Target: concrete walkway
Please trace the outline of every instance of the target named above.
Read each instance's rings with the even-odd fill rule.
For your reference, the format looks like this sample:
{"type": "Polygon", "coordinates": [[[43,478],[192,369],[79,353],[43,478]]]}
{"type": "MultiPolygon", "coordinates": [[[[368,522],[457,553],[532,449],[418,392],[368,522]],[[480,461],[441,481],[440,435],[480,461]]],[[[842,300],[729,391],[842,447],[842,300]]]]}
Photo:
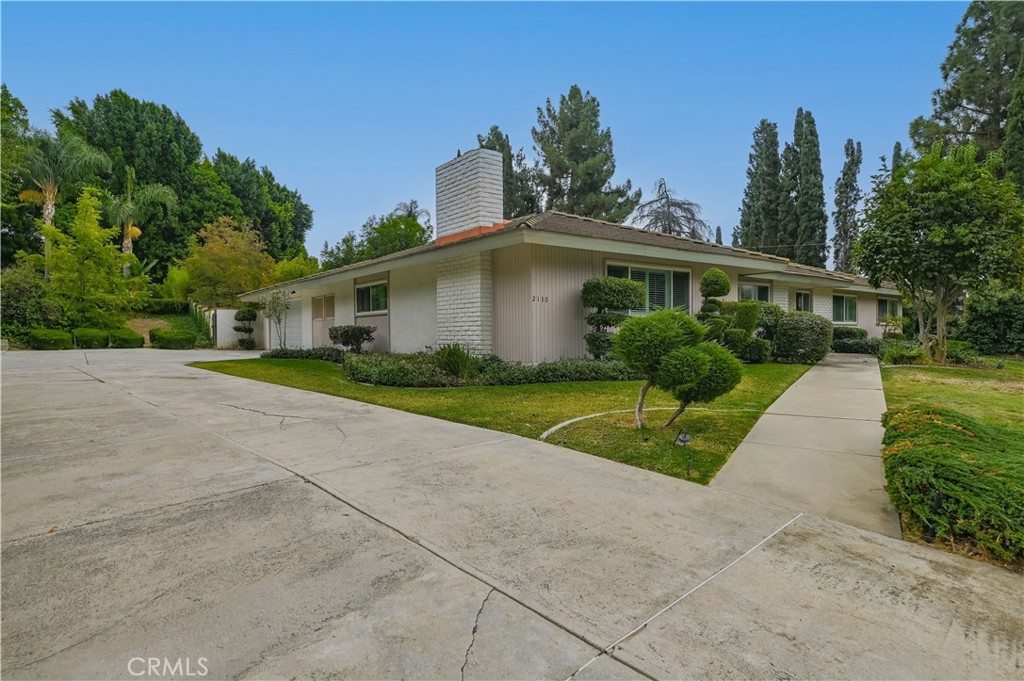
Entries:
{"type": "Polygon", "coordinates": [[[886,406],[878,362],[872,355],[832,354],[809,370],[769,407],[712,482],[711,486],[782,506],[826,517],[894,537],[901,537],[899,519],[884,490],[884,474],[880,456],[883,431],[880,421],[886,406]]]}
{"type": "Polygon", "coordinates": [[[82,352],[9,352],[2,357],[2,675],[4,679],[135,679],[141,657],[206,667],[206,678],[626,679],[631,678],[1019,678],[1024,659],[1020,576],[994,567],[755,499],[704,487],[529,439],[187,367],[185,362],[245,356],[238,353],[146,350],[107,350],[82,352]]]}

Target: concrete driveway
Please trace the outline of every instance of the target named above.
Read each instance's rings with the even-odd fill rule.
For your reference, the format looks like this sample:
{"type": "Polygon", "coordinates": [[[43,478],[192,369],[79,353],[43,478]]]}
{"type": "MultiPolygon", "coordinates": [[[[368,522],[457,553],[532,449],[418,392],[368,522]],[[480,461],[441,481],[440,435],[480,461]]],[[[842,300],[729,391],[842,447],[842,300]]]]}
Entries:
{"type": "Polygon", "coordinates": [[[1024,660],[1021,575],[722,490],[710,489],[530,440],[298,390],[237,379],[183,366],[186,362],[243,353],[110,350],[83,352],[5,353],[2,359],[2,672],[3,678],[132,678],[154,658],[162,672],[207,670],[207,678],[917,678],[1019,678],[1024,660]]]}

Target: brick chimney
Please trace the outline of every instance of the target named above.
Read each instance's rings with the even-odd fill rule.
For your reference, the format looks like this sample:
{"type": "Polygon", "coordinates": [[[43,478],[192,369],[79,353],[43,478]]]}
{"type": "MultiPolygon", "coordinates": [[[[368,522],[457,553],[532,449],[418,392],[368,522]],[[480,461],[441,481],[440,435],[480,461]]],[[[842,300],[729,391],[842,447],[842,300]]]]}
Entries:
{"type": "Polygon", "coordinates": [[[436,168],[436,242],[441,244],[499,229],[503,226],[503,198],[502,153],[493,150],[477,148],[460,155],[436,168]]]}

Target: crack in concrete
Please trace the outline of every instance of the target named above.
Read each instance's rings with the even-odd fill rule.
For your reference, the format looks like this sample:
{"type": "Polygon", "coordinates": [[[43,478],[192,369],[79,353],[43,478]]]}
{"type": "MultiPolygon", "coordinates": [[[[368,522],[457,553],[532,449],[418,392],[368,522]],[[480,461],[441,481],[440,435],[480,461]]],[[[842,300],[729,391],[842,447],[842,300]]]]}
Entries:
{"type": "Polygon", "coordinates": [[[215,403],[223,406],[227,406],[235,409],[257,413],[264,416],[281,418],[281,425],[283,425],[284,420],[290,418],[301,420],[319,420],[314,417],[280,414],[272,413],[257,409],[240,406],[228,403],[215,403]]]}
{"type": "Polygon", "coordinates": [[[492,587],[486,594],[476,615],[471,634],[471,640],[467,648],[464,661],[460,671],[460,678],[464,681],[466,668],[468,664],[471,651],[474,645],[480,622],[480,618],[484,608],[490,597],[496,590],[492,587]]]}

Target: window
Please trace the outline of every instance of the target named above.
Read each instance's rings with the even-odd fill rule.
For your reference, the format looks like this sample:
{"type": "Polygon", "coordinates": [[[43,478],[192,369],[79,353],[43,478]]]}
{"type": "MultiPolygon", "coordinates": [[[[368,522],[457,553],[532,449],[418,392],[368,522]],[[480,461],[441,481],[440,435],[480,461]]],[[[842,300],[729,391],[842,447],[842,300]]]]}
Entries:
{"type": "Polygon", "coordinates": [[[857,296],[833,295],[833,323],[857,323],[857,296]]]}
{"type": "Polygon", "coordinates": [[[761,284],[739,283],[739,301],[761,301],[768,302],[770,294],[769,285],[765,284],[761,284]]]}
{"type": "Polygon", "coordinates": [[[900,300],[892,298],[878,298],[877,303],[877,323],[880,324],[888,317],[896,317],[900,316],[900,300]]]}
{"type": "Polygon", "coordinates": [[[680,307],[688,312],[690,296],[690,272],[684,271],[651,269],[622,265],[608,264],[606,271],[608,276],[630,279],[644,284],[647,292],[646,307],[630,312],[637,313],[644,313],[663,308],[680,307]]]}
{"type": "Polygon", "coordinates": [[[382,313],[388,311],[388,286],[387,282],[381,282],[356,287],[356,314],[382,313]]]}
{"type": "Polygon", "coordinates": [[[795,294],[796,311],[812,312],[812,299],[810,291],[797,291],[795,294]]]}

